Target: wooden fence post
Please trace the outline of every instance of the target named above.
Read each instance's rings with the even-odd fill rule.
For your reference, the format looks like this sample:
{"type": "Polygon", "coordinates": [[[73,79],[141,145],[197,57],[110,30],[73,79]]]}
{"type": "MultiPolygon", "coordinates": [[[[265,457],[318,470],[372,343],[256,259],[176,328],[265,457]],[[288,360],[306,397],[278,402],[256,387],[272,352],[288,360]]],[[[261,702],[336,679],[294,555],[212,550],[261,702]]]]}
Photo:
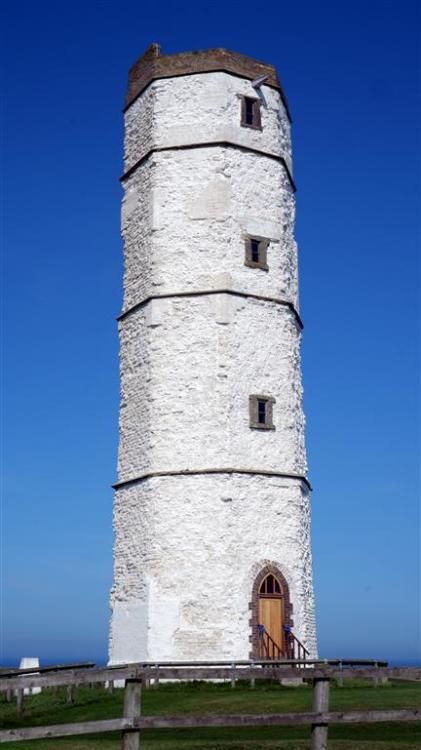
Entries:
{"type": "Polygon", "coordinates": [[[339,668],[341,671],[341,673],[339,677],[338,675],[337,682],[338,687],[342,688],[344,685],[344,680],[342,671],[343,669],[343,665],[340,661],[339,668]]]}
{"type": "MultiPolygon", "coordinates": [[[[142,681],[139,679],[130,679],[125,682],[124,703],[124,718],[138,718],[141,713],[141,691],[142,681]]],[[[122,750],[139,750],[140,746],[140,730],[127,730],[122,732],[122,750]]]]}
{"type": "Polygon", "coordinates": [[[154,688],[155,689],[159,687],[159,664],[156,664],[155,666],[156,672],[155,674],[153,686],[154,688]]]}
{"type": "Polygon", "coordinates": [[[231,687],[233,690],[236,686],[235,666],[235,663],[232,663],[232,668],[231,683],[231,687]]]}
{"type": "MultiPolygon", "coordinates": [[[[253,689],[255,688],[255,679],[253,676],[250,680],[250,688],[253,689]]],[[[252,668],[254,668],[254,662],[252,662],[251,665],[252,668]]]]}
{"type": "MultiPolygon", "coordinates": [[[[329,694],[330,682],[328,677],[324,678],[314,679],[313,683],[314,687],[313,698],[313,711],[319,713],[329,711],[329,694]]],[[[311,750],[327,750],[328,730],[328,724],[312,724],[311,733],[311,750]]]]}
{"type": "Polygon", "coordinates": [[[18,716],[22,714],[23,713],[24,693],[23,689],[19,687],[16,691],[16,712],[18,716]]]}
{"type": "Polygon", "coordinates": [[[72,684],[68,684],[66,690],[66,703],[71,706],[74,702],[74,685],[72,684]]]}

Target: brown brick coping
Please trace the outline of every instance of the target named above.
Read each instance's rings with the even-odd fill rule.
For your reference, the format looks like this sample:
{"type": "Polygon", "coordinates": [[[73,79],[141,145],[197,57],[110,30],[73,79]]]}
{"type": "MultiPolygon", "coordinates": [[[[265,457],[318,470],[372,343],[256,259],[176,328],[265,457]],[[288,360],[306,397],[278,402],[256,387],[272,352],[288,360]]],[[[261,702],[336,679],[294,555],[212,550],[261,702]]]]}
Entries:
{"type": "Polygon", "coordinates": [[[236,76],[253,80],[261,75],[268,75],[268,79],[264,84],[279,91],[290,121],[291,120],[285,95],[279,80],[274,66],[236,52],[223,48],[218,48],[178,53],[171,55],[162,55],[160,44],[152,44],[129,70],[128,88],[125,109],[129,107],[142,92],[153,80],[201,73],[223,71],[236,76]]]}

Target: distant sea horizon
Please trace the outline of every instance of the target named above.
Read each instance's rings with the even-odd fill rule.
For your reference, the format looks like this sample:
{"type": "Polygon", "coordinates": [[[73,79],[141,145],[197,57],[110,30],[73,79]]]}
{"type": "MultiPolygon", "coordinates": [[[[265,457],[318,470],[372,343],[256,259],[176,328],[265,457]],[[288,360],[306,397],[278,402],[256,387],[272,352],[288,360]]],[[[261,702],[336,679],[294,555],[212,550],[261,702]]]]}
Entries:
{"type": "MultiPolygon", "coordinates": [[[[107,658],[104,656],[87,658],[75,657],[43,657],[39,657],[41,667],[92,662],[99,667],[107,665],[107,658]]],[[[387,661],[390,667],[421,667],[421,656],[405,658],[391,658],[376,656],[372,660],[387,661]]],[[[9,656],[11,657],[2,657],[0,661],[0,668],[11,667],[18,668],[22,657],[9,656]]],[[[24,654],[27,657],[37,658],[37,654],[24,654]]],[[[335,656],[327,657],[323,655],[319,659],[339,658],[335,656]]],[[[360,657],[348,657],[344,656],[343,659],[346,660],[348,658],[357,659],[360,657]]]]}

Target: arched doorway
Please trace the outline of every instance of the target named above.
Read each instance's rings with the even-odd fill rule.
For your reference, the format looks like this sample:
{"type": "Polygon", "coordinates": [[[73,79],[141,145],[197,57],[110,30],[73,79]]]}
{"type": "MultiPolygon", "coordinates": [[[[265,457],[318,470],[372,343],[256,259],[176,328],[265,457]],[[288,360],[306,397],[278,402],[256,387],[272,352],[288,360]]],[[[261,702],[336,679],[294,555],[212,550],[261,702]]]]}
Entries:
{"type": "Polygon", "coordinates": [[[277,659],[287,657],[289,652],[287,632],[291,630],[293,624],[292,617],[292,606],[290,600],[289,587],[285,578],[275,565],[268,565],[260,571],[255,580],[253,587],[251,607],[252,615],[250,623],[252,627],[252,647],[251,658],[268,659],[277,659]]]}
{"type": "Polygon", "coordinates": [[[260,586],[259,593],[259,626],[260,658],[280,658],[285,653],[284,622],[284,605],[280,582],[271,572],[263,580],[260,586]]]}

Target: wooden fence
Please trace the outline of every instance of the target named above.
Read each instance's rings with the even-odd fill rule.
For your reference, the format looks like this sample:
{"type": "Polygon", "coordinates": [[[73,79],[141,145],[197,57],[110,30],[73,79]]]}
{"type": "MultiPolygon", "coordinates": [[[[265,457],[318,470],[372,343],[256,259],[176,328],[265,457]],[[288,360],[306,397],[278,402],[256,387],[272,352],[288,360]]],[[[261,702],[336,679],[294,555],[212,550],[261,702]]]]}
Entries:
{"type": "Polygon", "coordinates": [[[329,724],[421,721],[421,709],[329,712],[330,680],[342,681],[344,677],[381,681],[389,678],[421,680],[421,668],[388,668],[385,662],[347,660],[283,661],[266,661],[149,663],[122,665],[97,669],[89,665],[77,665],[35,670],[19,670],[0,674],[0,692],[16,695],[17,707],[22,710],[23,692],[25,688],[39,687],[48,688],[64,686],[73,690],[77,686],[98,683],[113,685],[117,680],[125,685],[123,718],[13,729],[0,731],[0,743],[16,741],[122,731],[122,750],[139,750],[141,733],[144,729],[201,727],[311,725],[311,750],[326,750],[329,724]],[[170,716],[141,716],[141,688],[152,681],[156,687],[160,680],[180,681],[203,680],[228,680],[234,688],[237,680],[249,680],[252,687],[256,680],[278,680],[300,678],[313,684],[313,706],[311,712],[300,713],[170,716]]]}

